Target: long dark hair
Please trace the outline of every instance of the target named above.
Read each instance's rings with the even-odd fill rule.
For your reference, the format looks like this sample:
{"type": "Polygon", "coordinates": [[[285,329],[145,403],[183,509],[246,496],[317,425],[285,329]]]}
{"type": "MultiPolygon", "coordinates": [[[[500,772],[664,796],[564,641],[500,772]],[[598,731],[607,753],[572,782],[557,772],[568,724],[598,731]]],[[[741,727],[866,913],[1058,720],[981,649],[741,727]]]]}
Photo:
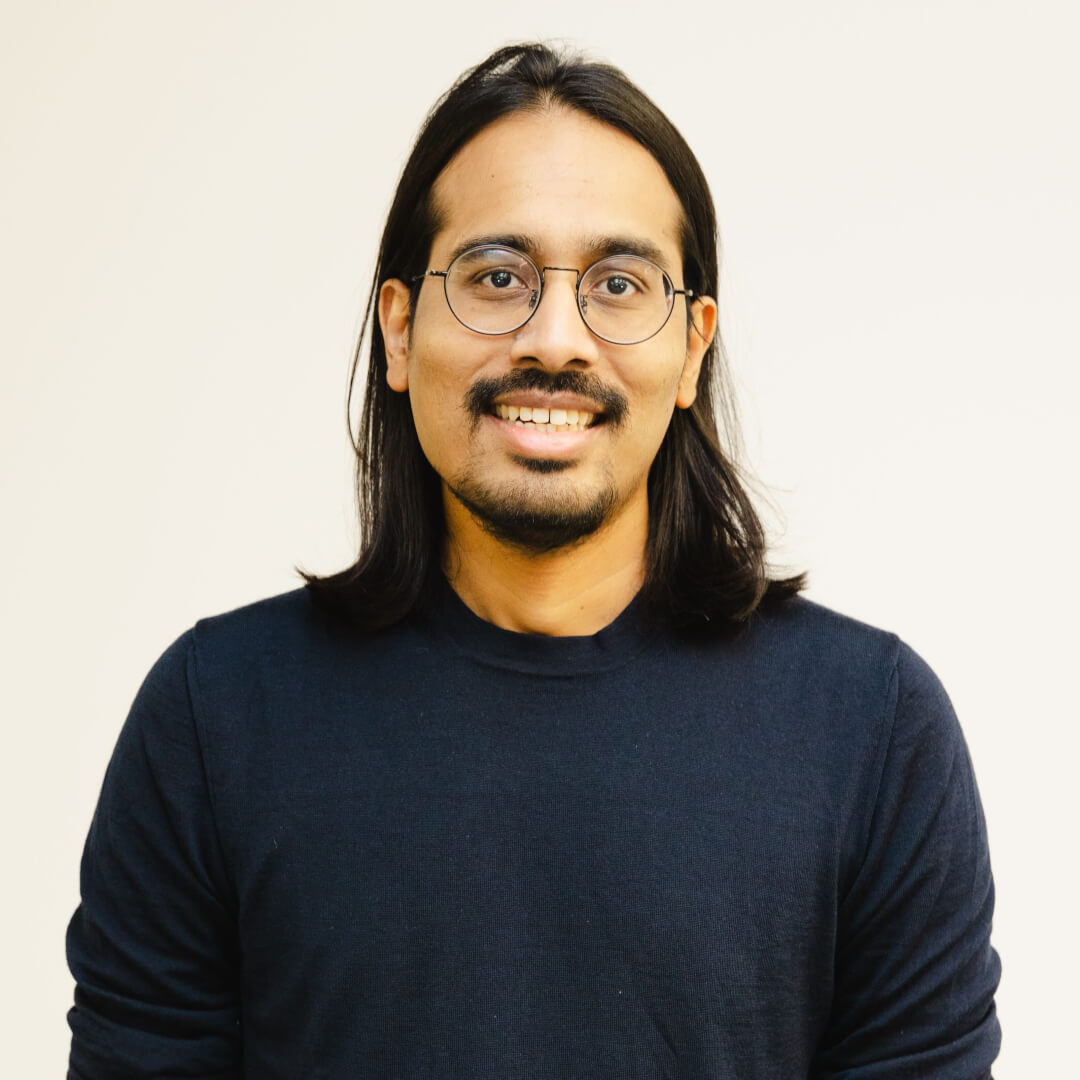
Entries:
{"type": "MultiPolygon", "coordinates": [[[[372,329],[366,388],[354,449],[362,547],[357,561],[346,570],[324,577],[302,573],[315,597],[367,630],[393,624],[422,604],[437,580],[445,531],[439,479],[424,456],[413,424],[408,396],[387,387],[385,343],[373,309],[382,283],[392,278],[408,282],[423,274],[439,221],[432,188],[441,171],[470,139],[497,119],[516,111],[556,105],[572,108],[628,134],[650,152],[664,170],[683,207],[682,245],[684,285],[700,295],[718,295],[718,239],[714,205],[705,177],[688,144],[658,107],[617,68],[557,52],[540,43],[504,47],[464,74],[429,113],[401,176],[384,230],[349,384],[351,405],[366,329],[372,329]]],[[[779,600],[798,592],[803,578],[770,579],[763,528],[733,460],[721,445],[717,423],[720,418],[729,448],[737,447],[736,419],[719,335],[703,357],[697,398],[691,409],[676,409],[648,477],[649,529],[643,597],[651,611],[681,626],[707,625],[718,632],[739,625],[765,600],[779,600]]]]}

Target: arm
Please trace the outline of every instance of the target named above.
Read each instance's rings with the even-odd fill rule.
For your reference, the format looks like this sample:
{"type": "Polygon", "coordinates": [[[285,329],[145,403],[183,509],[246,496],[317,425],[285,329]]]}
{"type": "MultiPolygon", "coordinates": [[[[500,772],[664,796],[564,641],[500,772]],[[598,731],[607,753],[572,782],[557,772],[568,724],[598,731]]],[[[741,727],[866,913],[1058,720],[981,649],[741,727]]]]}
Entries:
{"type": "Polygon", "coordinates": [[[988,1077],[1001,1040],[993,1000],[1001,964],[989,941],[994,900],[984,821],[970,760],[952,708],[936,677],[914,653],[902,645],[891,689],[894,715],[867,835],[864,858],[840,906],[832,1014],[811,1074],[818,1080],[981,1080],[988,1077]]]}
{"type": "Polygon", "coordinates": [[[190,636],[184,636],[157,663],[139,691],[109,765],[84,852],[81,874],[82,902],[69,925],[67,942],[69,966],[76,980],[75,1005],[68,1015],[72,1033],[69,1080],[114,1080],[161,1075],[231,1080],[239,1075],[238,949],[235,910],[217,836],[192,706],[190,636]]]}

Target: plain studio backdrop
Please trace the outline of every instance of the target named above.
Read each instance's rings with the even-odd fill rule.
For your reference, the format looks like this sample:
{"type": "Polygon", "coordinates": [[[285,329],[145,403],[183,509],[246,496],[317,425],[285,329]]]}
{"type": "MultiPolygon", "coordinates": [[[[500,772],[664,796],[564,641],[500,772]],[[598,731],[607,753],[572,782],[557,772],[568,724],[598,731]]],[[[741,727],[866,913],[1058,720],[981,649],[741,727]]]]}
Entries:
{"type": "Polygon", "coordinates": [[[1077,639],[1075,425],[1080,232],[1076,5],[1068,2],[818,2],[435,4],[7,0],[0,13],[0,341],[2,350],[3,664],[3,1075],[34,1079],[63,1075],[72,984],[64,963],[64,928],[78,900],[78,861],[108,756],[138,684],[160,652],[196,619],[298,585],[292,566],[330,572],[351,559],[355,537],[343,404],[346,375],[381,226],[401,166],[424,113],[460,71],[506,41],[558,37],[622,66],[670,115],[700,157],[716,198],[723,238],[722,325],[740,392],[749,459],[780,511],[779,559],[810,572],[810,597],[903,635],[944,679],[966,731],[985,803],[998,888],[995,942],[1002,956],[1000,1080],[1075,1074],[1077,887],[1074,794],[1080,784],[1073,675],[1077,639]]]}

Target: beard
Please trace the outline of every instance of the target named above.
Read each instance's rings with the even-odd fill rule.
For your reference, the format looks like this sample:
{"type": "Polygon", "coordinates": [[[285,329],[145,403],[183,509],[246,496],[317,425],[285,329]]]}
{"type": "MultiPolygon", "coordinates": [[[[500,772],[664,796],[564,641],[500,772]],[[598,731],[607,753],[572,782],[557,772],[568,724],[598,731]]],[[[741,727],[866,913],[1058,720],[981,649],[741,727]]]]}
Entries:
{"type": "MultiPolygon", "coordinates": [[[[479,475],[467,468],[446,487],[493,538],[530,554],[543,554],[577,544],[599,530],[619,502],[613,478],[607,474],[599,490],[587,495],[573,489],[572,483],[558,484],[553,476],[573,467],[572,461],[514,456],[512,461],[532,476],[494,488],[485,487],[479,475]],[[545,484],[543,476],[553,478],[545,484]]],[[[499,395],[518,390],[539,390],[552,393],[569,392],[595,402],[605,424],[615,429],[627,421],[628,405],[625,397],[590,374],[573,371],[548,372],[532,367],[510,372],[503,377],[478,380],[466,395],[465,404],[474,432],[499,395]]]]}
{"type": "MultiPolygon", "coordinates": [[[[486,532],[498,541],[533,555],[539,555],[576,545],[598,531],[609,518],[617,503],[615,487],[610,478],[600,490],[573,505],[568,502],[563,486],[524,479],[493,490],[485,488],[473,474],[466,472],[447,485],[451,493],[472,515],[486,532]]],[[[518,463],[532,472],[549,475],[563,471],[571,463],[557,460],[520,459],[518,463]]]]}

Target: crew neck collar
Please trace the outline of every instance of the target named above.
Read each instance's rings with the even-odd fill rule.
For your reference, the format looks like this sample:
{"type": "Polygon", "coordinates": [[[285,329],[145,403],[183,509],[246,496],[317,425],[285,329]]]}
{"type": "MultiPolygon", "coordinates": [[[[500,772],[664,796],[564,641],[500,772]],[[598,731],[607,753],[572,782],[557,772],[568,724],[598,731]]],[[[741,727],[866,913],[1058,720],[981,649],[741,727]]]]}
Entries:
{"type": "Polygon", "coordinates": [[[460,598],[441,573],[432,598],[425,612],[425,620],[434,634],[449,641],[461,651],[486,664],[520,672],[556,677],[568,677],[614,669],[624,665],[637,656],[656,633],[645,616],[641,591],[612,622],[595,634],[583,636],[549,636],[515,632],[498,627],[475,614],[460,598]]]}

